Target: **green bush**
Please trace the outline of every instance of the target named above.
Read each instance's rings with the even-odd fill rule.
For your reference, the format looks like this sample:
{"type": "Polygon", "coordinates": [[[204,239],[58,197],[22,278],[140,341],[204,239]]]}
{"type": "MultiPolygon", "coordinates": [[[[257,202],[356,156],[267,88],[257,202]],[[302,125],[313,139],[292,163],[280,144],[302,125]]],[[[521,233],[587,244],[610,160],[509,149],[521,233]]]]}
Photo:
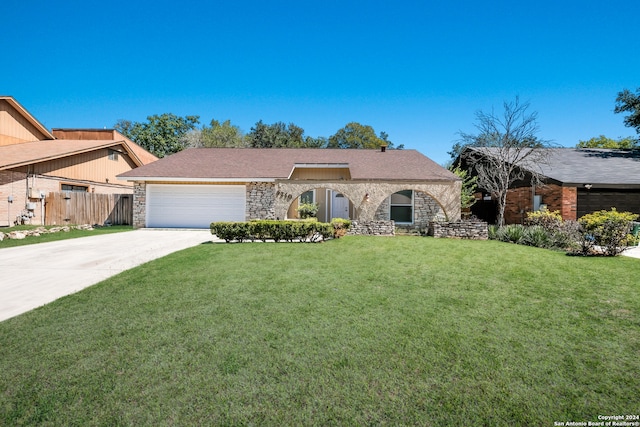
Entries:
{"type": "Polygon", "coordinates": [[[606,256],[615,256],[619,254],[634,240],[630,233],[632,222],[639,216],[629,212],[619,212],[614,208],[608,211],[604,210],[585,215],[578,220],[583,232],[582,253],[587,254],[593,251],[597,245],[600,249],[598,252],[606,256]]]}
{"type": "Polygon", "coordinates": [[[548,248],[552,246],[552,234],[541,225],[536,225],[524,228],[524,232],[522,240],[522,243],[526,245],[531,246],[542,248],[548,248]]]}
{"type": "Polygon", "coordinates": [[[252,241],[256,239],[264,241],[270,239],[276,242],[284,241],[291,242],[295,241],[306,242],[315,242],[328,239],[334,236],[335,232],[331,224],[314,221],[287,221],[265,220],[256,220],[248,222],[215,222],[210,225],[211,233],[228,242],[234,241],[241,242],[248,240],[252,241]]]}
{"type": "Polygon", "coordinates": [[[499,228],[496,233],[497,240],[518,244],[521,244],[523,240],[525,232],[525,227],[520,224],[513,224],[505,226],[499,228]]]}
{"type": "Polygon", "coordinates": [[[630,234],[632,223],[639,216],[629,212],[618,212],[613,208],[608,211],[604,210],[583,216],[577,221],[563,221],[559,211],[551,212],[545,209],[536,212],[528,213],[526,221],[527,226],[516,224],[499,227],[489,226],[489,239],[544,248],[565,250],[570,253],[578,253],[584,255],[601,254],[607,256],[615,256],[621,253],[627,246],[637,244],[639,239],[630,234]]]}
{"type": "Polygon", "coordinates": [[[488,228],[488,239],[491,240],[499,240],[498,237],[498,233],[499,227],[495,225],[489,225],[488,228]]]}
{"type": "Polygon", "coordinates": [[[226,241],[226,242],[235,241],[241,242],[249,238],[252,234],[250,228],[250,223],[242,222],[216,222],[210,224],[211,233],[226,241]]]}
{"type": "Polygon", "coordinates": [[[529,226],[541,226],[546,230],[550,232],[556,232],[562,229],[563,221],[560,211],[555,211],[551,212],[545,208],[539,210],[534,212],[528,212],[525,224],[529,226]]]}
{"type": "Polygon", "coordinates": [[[311,218],[316,217],[317,213],[319,209],[318,205],[315,203],[303,203],[298,206],[297,211],[300,218],[303,219],[311,218]]]}

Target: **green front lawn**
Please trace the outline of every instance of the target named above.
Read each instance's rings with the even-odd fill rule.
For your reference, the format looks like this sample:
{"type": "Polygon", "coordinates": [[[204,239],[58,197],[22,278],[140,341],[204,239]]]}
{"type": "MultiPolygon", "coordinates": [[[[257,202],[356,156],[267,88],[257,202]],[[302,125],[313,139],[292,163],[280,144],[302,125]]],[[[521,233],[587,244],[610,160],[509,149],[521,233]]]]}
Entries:
{"type": "MultiPolygon", "coordinates": [[[[90,230],[83,230],[73,229],[67,232],[62,231],[53,233],[45,233],[38,236],[29,236],[23,239],[10,239],[6,238],[0,241],[0,248],[20,246],[48,242],[90,236],[134,230],[132,226],[117,225],[118,226],[101,227],[90,230]]],[[[7,234],[13,231],[35,230],[41,226],[22,225],[13,227],[0,228],[0,232],[7,234]]],[[[46,230],[55,227],[62,227],[60,226],[45,226],[46,230]]]]}
{"type": "Polygon", "coordinates": [[[567,421],[598,421],[598,415],[636,414],[640,413],[640,259],[569,257],[561,253],[491,241],[480,242],[412,237],[381,238],[349,237],[320,244],[280,243],[207,244],[185,250],[121,274],[98,285],[21,316],[0,323],[0,425],[507,425],[548,426],[567,421]]]}

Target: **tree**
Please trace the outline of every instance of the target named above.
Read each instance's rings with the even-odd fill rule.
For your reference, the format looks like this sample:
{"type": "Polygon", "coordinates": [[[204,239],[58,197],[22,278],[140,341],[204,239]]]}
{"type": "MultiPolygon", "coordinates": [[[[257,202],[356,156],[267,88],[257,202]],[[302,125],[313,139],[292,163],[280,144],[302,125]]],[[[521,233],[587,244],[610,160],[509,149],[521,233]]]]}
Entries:
{"type": "Polygon", "coordinates": [[[616,149],[632,149],[637,148],[638,141],[637,141],[631,137],[621,138],[616,140],[600,135],[599,137],[595,137],[590,139],[586,141],[581,141],[575,146],[578,148],[593,148],[616,149]]]}
{"type": "Polygon", "coordinates": [[[475,195],[477,187],[477,177],[470,174],[468,170],[462,169],[458,166],[451,166],[449,170],[462,179],[461,198],[461,209],[467,209],[474,205],[476,201],[475,195]]]}
{"type": "Polygon", "coordinates": [[[497,200],[497,225],[502,226],[504,222],[504,213],[508,189],[514,182],[527,179],[535,183],[540,180],[540,167],[548,162],[549,150],[543,149],[550,146],[549,142],[538,139],[536,135],[539,129],[537,122],[537,112],[528,112],[530,104],[520,102],[517,96],[514,102],[504,102],[504,112],[500,115],[480,111],[476,113],[476,124],[477,134],[460,133],[461,137],[459,144],[462,149],[462,156],[477,177],[478,187],[491,193],[497,200]]]}
{"type": "Polygon", "coordinates": [[[246,136],[247,146],[254,148],[298,148],[307,147],[307,143],[315,141],[304,136],[304,129],[292,123],[288,125],[282,122],[277,122],[268,126],[261,120],[254,125],[246,136]]]}
{"type": "Polygon", "coordinates": [[[635,128],[637,133],[640,135],[640,88],[638,88],[635,95],[627,89],[625,89],[617,95],[614,113],[620,113],[627,112],[631,114],[624,118],[624,122],[625,126],[635,128]]]}
{"type": "Polygon", "coordinates": [[[204,147],[244,147],[245,145],[244,136],[239,127],[231,124],[230,120],[227,120],[221,123],[214,119],[212,119],[209,127],[204,126],[200,132],[201,145],[204,147]]]}
{"type": "Polygon", "coordinates": [[[180,151],[186,147],[186,141],[184,137],[189,131],[194,130],[199,122],[199,116],[190,116],[180,117],[170,113],[159,115],[147,116],[147,122],[133,122],[126,120],[120,120],[115,124],[114,128],[130,139],[160,158],[180,151]]]}
{"type": "MultiPolygon", "coordinates": [[[[384,145],[391,149],[394,145],[388,138],[388,134],[382,131],[378,137],[371,126],[362,124],[355,122],[350,122],[329,138],[328,143],[328,148],[375,149],[377,149],[384,145]]],[[[398,148],[404,148],[402,146],[398,148]]]]}

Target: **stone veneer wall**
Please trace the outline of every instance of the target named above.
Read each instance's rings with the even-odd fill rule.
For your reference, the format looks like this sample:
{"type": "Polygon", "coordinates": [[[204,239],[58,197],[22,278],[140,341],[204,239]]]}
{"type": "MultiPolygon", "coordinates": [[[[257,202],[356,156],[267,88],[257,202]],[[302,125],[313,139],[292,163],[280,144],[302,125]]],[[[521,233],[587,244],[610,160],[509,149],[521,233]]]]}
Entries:
{"type": "Polygon", "coordinates": [[[454,238],[478,240],[488,240],[488,223],[481,221],[469,221],[447,222],[434,221],[430,223],[429,228],[428,235],[438,238],[454,238]]]}
{"type": "Polygon", "coordinates": [[[346,235],[366,235],[387,236],[391,236],[395,235],[395,226],[394,221],[387,220],[365,221],[355,221],[355,219],[346,235]]]}
{"type": "Polygon", "coordinates": [[[246,185],[246,220],[261,219],[275,219],[275,183],[259,182],[251,182],[246,185]]]}
{"type": "Polygon", "coordinates": [[[144,228],[146,225],[146,182],[135,182],[133,190],[134,191],[133,202],[133,228],[144,228]]]}
{"type": "MultiPolygon", "coordinates": [[[[413,224],[396,224],[396,227],[407,230],[426,230],[430,222],[436,220],[446,220],[446,217],[441,207],[434,199],[424,192],[414,191],[414,220],[413,224]]],[[[388,197],[380,204],[375,214],[375,220],[389,220],[390,208],[390,198],[388,197]]]]}

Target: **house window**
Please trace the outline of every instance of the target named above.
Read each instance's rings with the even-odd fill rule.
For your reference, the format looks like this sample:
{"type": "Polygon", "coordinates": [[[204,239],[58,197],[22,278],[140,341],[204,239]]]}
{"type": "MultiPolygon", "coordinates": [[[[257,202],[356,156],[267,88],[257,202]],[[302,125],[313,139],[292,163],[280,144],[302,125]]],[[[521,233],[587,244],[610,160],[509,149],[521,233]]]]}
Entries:
{"type": "Polygon", "coordinates": [[[60,189],[64,192],[88,192],[88,186],[77,185],[69,184],[62,184],[60,189]]]}
{"type": "Polygon", "coordinates": [[[114,150],[108,150],[108,159],[111,160],[117,161],[118,159],[118,152],[114,150]]]}
{"type": "Polygon", "coordinates": [[[311,190],[305,192],[300,195],[299,200],[299,204],[310,204],[314,203],[315,199],[315,190],[311,190]]]}
{"type": "Polygon", "coordinates": [[[392,194],[390,200],[390,219],[395,221],[396,223],[405,224],[409,224],[413,223],[413,190],[404,190],[399,192],[392,194]]]}

